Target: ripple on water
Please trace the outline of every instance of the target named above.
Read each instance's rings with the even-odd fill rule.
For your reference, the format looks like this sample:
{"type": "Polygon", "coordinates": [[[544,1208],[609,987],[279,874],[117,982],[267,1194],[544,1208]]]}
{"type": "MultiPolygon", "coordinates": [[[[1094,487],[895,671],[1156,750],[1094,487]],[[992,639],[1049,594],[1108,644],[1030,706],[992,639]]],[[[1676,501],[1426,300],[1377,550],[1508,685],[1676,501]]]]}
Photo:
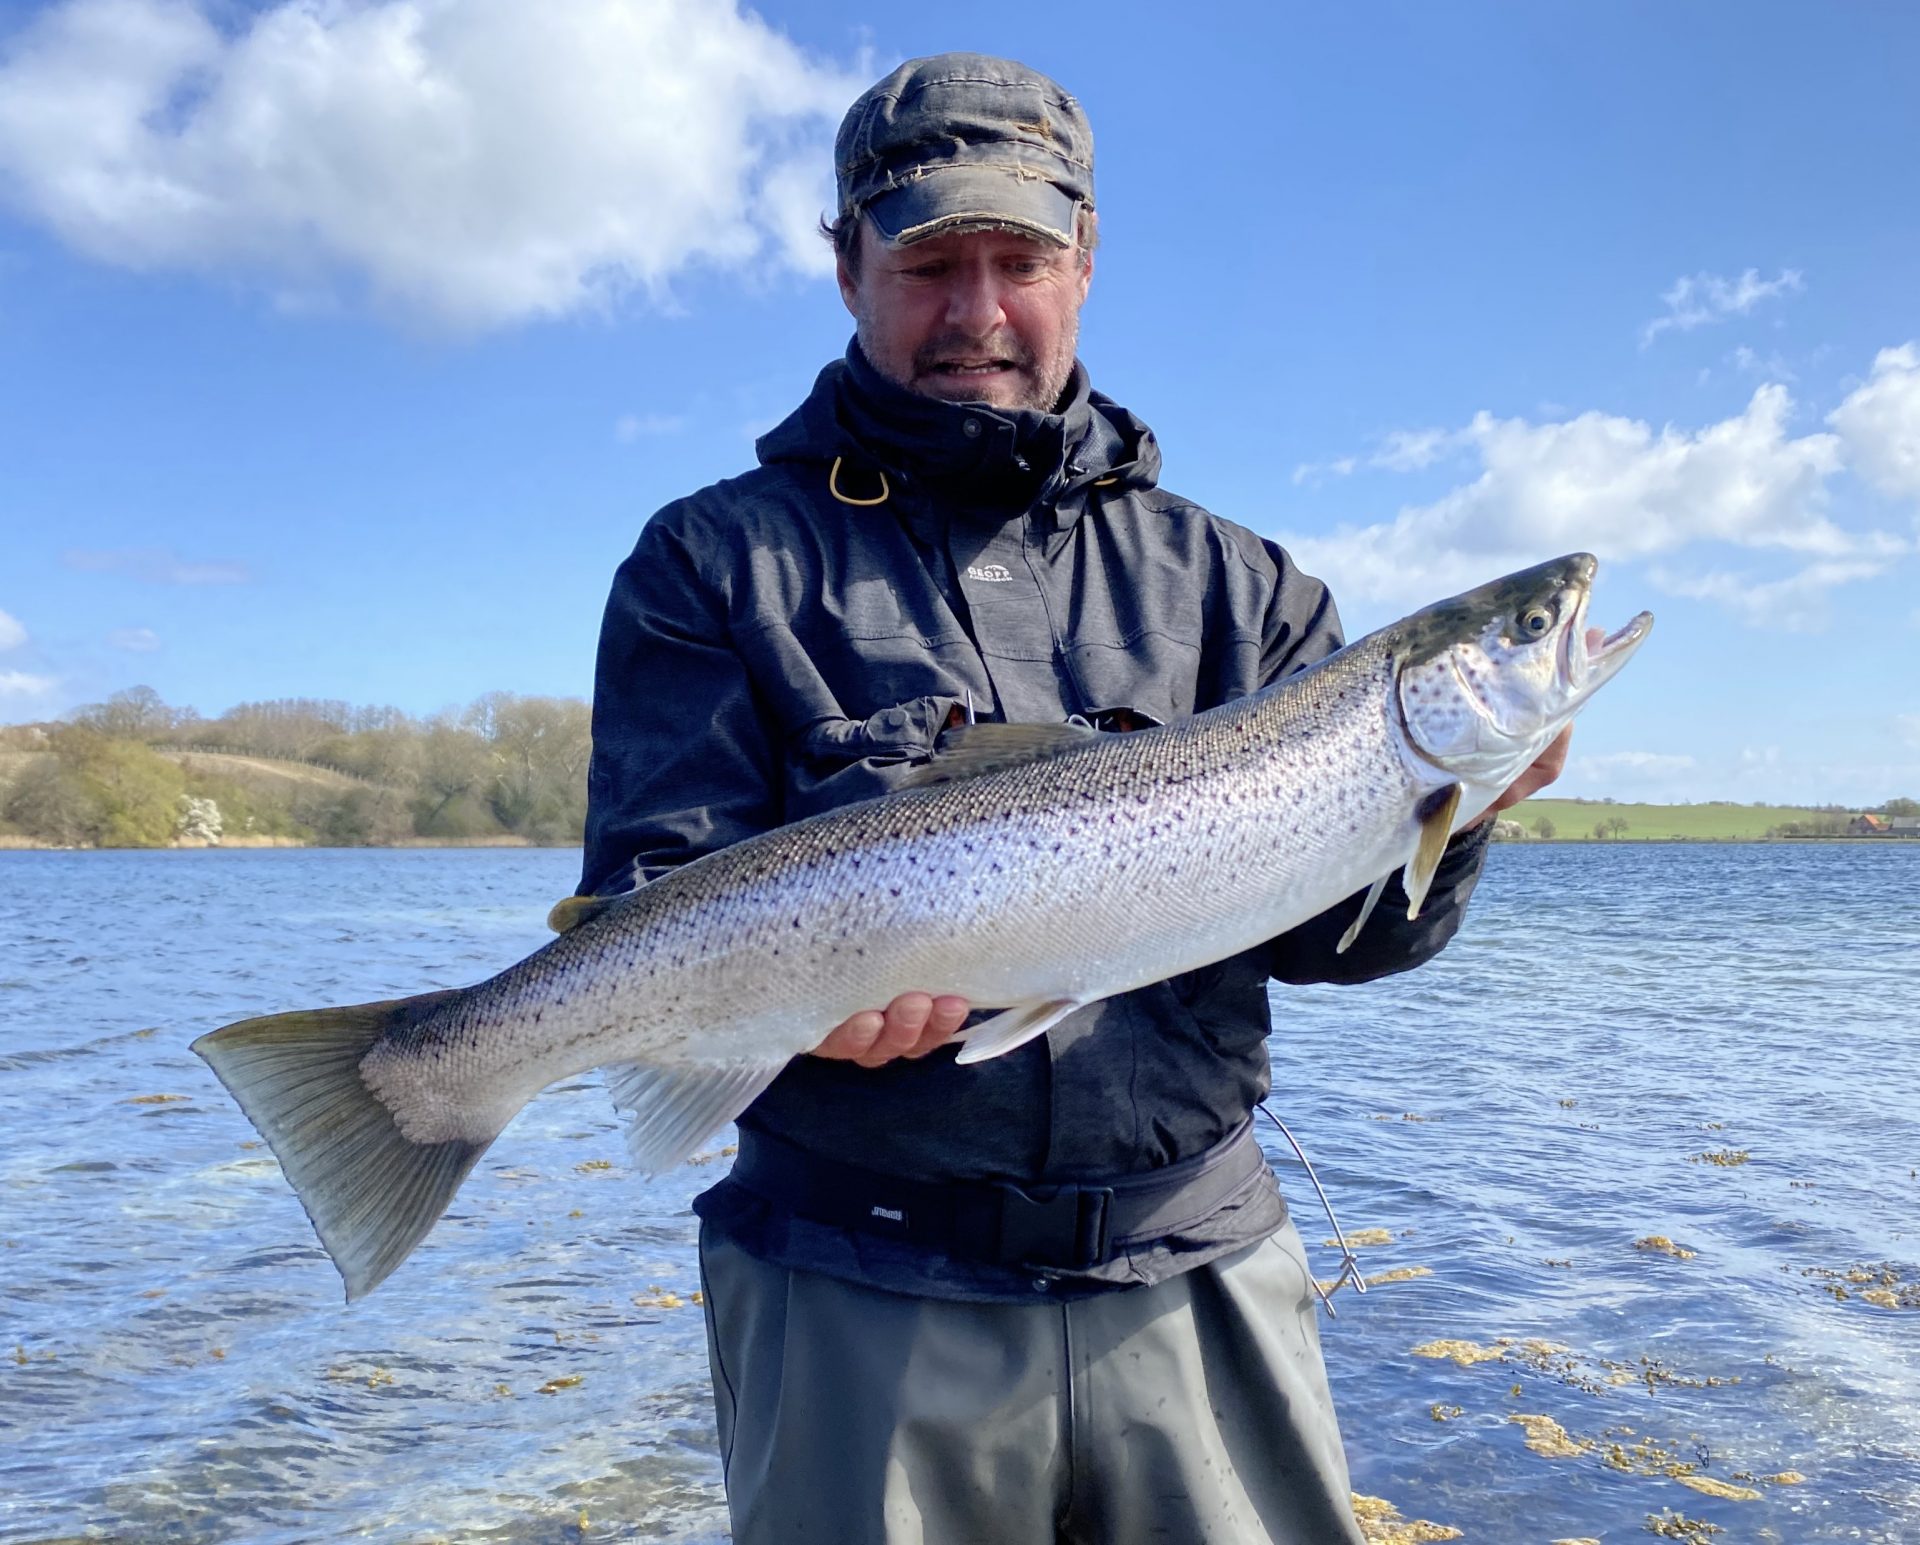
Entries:
{"type": "MultiPolygon", "coordinates": [[[[1323,1334],[1357,1487],[1493,1545],[1634,1537],[1666,1509],[1719,1524],[1729,1540],[1920,1540],[1920,1309],[1880,1308],[1848,1274],[1874,1266],[1920,1282],[1912,1153],[1920,1152],[1920,855],[1835,847],[1499,848],[1462,936],[1432,967],[1361,988],[1276,990],[1275,1105],[1309,1150],[1347,1229],[1387,1233],[1359,1251],[1364,1272],[1432,1271],[1340,1297],[1323,1334]],[[1565,1348],[1462,1365],[1412,1350],[1445,1339],[1565,1348]],[[1700,1477],[1759,1497],[1708,1496],[1650,1462],[1656,1454],[1700,1477]],[[1696,1162],[1713,1150],[1748,1152],[1738,1167],[1696,1162]],[[1694,1258],[1635,1248],[1661,1235],[1694,1258]]],[[[34,925],[10,936],[0,1106],[0,1432],[0,1540],[575,1542],[581,1513],[612,1538],[724,1540],[689,1201],[720,1169],[695,1165],[651,1183],[630,1173],[598,1078],[550,1089],[513,1125],[428,1242],[378,1293],[350,1308],[274,1162],[186,1043],[229,1019],[324,1000],[365,1001],[473,979],[543,943],[546,905],[573,888],[575,853],[0,854],[0,894],[34,925]]],[[[1321,1277],[1334,1275],[1313,1195],[1291,1154],[1269,1146],[1321,1277]]]]}

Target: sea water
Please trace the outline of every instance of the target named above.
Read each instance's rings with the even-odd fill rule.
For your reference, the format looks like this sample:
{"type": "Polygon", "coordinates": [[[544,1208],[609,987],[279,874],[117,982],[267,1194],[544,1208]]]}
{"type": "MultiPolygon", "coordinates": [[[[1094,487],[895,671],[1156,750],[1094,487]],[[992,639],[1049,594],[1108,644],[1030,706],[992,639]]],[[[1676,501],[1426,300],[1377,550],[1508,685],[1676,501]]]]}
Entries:
{"type": "MultiPolygon", "coordinates": [[[[1275,988],[1274,1104],[1308,1151],[1372,1288],[1339,1292],[1322,1332],[1357,1491],[1488,1545],[1648,1538],[1648,1521],[1718,1525],[1723,1542],[1920,1542],[1920,841],[1766,845],[1514,844],[1497,848],[1457,942],[1420,971],[1359,988],[1275,988]]],[[[571,851],[0,852],[0,1541],[724,1541],[689,1200],[721,1171],[722,1153],[651,1182],[631,1172],[597,1076],[548,1089],[495,1144],[423,1247],[376,1293],[351,1308],[272,1157],[187,1043],[245,1014],[461,986],[509,964],[543,941],[546,907],[573,888],[571,851]]],[[[1302,1167],[1264,1125],[1261,1131],[1324,1278],[1339,1266],[1302,1167]]]]}

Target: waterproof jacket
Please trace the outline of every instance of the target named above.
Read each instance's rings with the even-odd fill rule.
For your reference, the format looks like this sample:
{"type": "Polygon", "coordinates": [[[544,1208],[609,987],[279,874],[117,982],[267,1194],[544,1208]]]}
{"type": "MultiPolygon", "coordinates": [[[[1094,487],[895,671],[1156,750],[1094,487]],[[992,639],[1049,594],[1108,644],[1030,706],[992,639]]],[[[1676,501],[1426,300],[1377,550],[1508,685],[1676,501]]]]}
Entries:
{"type": "MultiPolygon", "coordinates": [[[[1155,486],[1161,458],[1148,427],[1075,374],[1061,413],[1006,410],[920,398],[880,378],[855,347],[823,371],[802,407],[758,442],[759,468],[670,504],[652,518],[614,580],[597,660],[583,892],[617,894],[681,863],[785,822],[884,792],[931,755],[936,736],[968,706],[982,721],[1057,722],[1073,717],[1116,731],[1167,722],[1253,692],[1334,652],[1343,642],[1330,594],[1275,545],[1155,486]]],[[[1433,956],[1455,932],[1484,855],[1484,836],[1456,838],[1415,923],[1395,882],[1348,953],[1334,952],[1359,897],[1245,955],[1086,1007],[1009,1055],[961,1068],[950,1050],[872,1070],[833,1060],[797,1057],[741,1120],[809,1152],[918,1181],[1106,1182],[1199,1155],[1235,1132],[1268,1090],[1269,982],[1356,982],[1407,969],[1433,956]]],[[[1033,1298],[1036,1286],[1065,1296],[1161,1279],[1266,1236],[1286,1217],[1270,1175],[1180,1231],[1088,1270],[1042,1273],[981,1263],[788,1216],[727,1180],[696,1204],[706,1222],[764,1259],[889,1289],[957,1298],[1033,1298]]]]}

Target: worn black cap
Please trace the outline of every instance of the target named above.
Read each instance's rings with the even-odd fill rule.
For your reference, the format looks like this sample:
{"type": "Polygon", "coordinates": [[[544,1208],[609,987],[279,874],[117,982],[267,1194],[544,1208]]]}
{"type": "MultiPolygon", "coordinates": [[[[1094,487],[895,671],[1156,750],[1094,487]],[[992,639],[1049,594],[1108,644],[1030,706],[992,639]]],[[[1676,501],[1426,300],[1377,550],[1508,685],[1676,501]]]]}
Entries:
{"type": "Polygon", "coordinates": [[[890,244],[903,245],[960,229],[983,227],[1021,230],[1065,247],[1074,244],[1076,209],[1093,201],[1093,149],[1090,125],[1078,102],[1049,78],[1012,60],[970,53],[950,53],[906,62],[863,94],[848,111],[836,139],[835,160],[840,216],[864,210],[890,244]]]}

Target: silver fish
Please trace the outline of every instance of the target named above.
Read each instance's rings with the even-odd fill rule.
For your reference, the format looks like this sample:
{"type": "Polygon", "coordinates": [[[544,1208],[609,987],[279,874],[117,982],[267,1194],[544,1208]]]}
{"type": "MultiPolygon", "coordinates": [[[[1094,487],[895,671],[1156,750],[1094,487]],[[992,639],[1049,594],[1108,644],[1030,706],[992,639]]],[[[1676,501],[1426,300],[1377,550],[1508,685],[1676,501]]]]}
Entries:
{"type": "Polygon", "coordinates": [[[1584,626],[1595,559],[1579,553],[1517,573],[1415,613],[1262,692],[1168,726],[1113,736],[1073,727],[975,725],[901,791],[784,826],[693,862],[599,909],[533,955],[477,986],[388,1002],[276,1014],[232,1024],[194,1042],[272,1148],[354,1298],[380,1283],[428,1232],[480,1155],[539,1089],[599,1066],[623,1109],[635,1163],[655,1173],[686,1159],[834,1025],[910,989],[954,994],[1003,1011],[966,1032],[960,1063],[1010,1052],[1081,1006],[1247,950],[1372,885],[1347,947],[1397,870],[1417,915],[1448,837],[1478,817],[1644,641],[1653,620],[1644,612],[1605,640],[1584,626]]]}

